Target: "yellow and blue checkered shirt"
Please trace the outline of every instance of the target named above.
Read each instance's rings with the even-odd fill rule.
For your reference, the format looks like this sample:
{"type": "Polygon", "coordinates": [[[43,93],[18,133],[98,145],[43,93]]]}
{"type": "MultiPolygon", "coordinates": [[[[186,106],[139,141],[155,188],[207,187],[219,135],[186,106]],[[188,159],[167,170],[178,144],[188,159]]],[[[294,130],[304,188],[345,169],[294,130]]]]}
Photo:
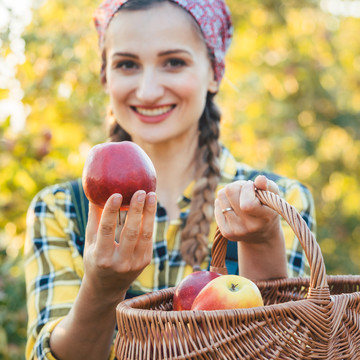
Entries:
{"type": "MultiPolygon", "coordinates": [[[[25,268],[27,291],[28,323],[28,339],[26,351],[26,359],[55,359],[50,350],[49,342],[51,331],[64,316],[68,313],[79,290],[84,273],[83,262],[84,239],[81,234],[74,204],[68,182],[48,187],[39,192],[32,202],[28,214],[28,226],[25,250],[26,259],[25,268]]],[[[132,295],[175,286],[186,276],[192,272],[192,268],[183,261],[180,254],[180,232],[188,215],[193,183],[190,183],[178,203],[181,211],[180,219],[169,222],[164,208],[158,203],[153,243],[153,259],[133,284],[130,290],[132,295]]],[[[226,148],[223,147],[220,160],[221,178],[218,189],[235,180],[254,180],[257,175],[263,174],[277,183],[282,197],[297,209],[311,230],[315,232],[315,219],[313,199],[308,189],[298,182],[267,172],[257,170],[236,161],[226,148]]],[[[300,243],[287,223],[283,219],[282,226],[285,238],[288,263],[288,273],[290,277],[308,275],[309,267],[300,243]]],[[[209,255],[202,264],[202,269],[208,269],[210,260],[210,252],[216,228],[214,220],[209,237],[209,255]]],[[[228,272],[236,273],[236,266],[228,272]]]]}

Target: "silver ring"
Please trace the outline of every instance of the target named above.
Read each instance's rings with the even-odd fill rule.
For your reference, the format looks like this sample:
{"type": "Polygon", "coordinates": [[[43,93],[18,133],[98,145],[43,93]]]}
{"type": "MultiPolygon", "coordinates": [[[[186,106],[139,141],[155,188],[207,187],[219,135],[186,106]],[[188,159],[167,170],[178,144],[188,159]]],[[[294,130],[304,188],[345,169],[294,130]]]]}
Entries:
{"type": "Polygon", "coordinates": [[[234,211],[233,210],[231,207],[227,207],[227,208],[222,209],[222,212],[223,214],[230,211],[234,211]]]}

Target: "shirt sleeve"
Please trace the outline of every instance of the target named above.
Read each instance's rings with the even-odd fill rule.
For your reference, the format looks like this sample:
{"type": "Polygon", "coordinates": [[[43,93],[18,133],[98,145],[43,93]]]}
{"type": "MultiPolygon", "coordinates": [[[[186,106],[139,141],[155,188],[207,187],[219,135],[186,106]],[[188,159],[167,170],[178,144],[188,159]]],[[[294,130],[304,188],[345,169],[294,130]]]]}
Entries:
{"type": "Polygon", "coordinates": [[[75,215],[69,192],[64,188],[56,186],[44,189],[35,197],[30,206],[27,217],[27,233],[25,247],[25,270],[27,297],[28,323],[28,339],[26,349],[26,359],[56,359],[51,353],[49,343],[51,332],[61,320],[69,311],[78,293],[83,275],[83,266],[82,257],[75,244],[80,241],[76,221],[74,221],[75,215]]]}

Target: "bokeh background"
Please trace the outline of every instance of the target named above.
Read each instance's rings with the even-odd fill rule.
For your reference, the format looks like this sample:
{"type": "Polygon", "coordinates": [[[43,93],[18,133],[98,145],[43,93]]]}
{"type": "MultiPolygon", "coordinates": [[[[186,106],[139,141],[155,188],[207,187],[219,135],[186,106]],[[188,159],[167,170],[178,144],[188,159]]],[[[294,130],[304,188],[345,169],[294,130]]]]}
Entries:
{"type": "MultiPolygon", "coordinates": [[[[227,57],[227,69],[218,98],[218,103],[222,110],[222,140],[238,158],[256,167],[266,168],[301,181],[311,189],[316,203],[318,229],[317,238],[322,250],[328,274],[358,274],[360,270],[360,125],[360,0],[286,0],[227,0],[232,11],[235,31],[234,40],[227,57]]],[[[26,211],[33,196],[46,185],[80,176],[88,150],[95,144],[106,140],[104,120],[107,100],[99,81],[99,58],[96,35],[92,21],[92,14],[99,1],[95,0],[0,0],[0,359],[23,359],[26,329],[25,289],[23,267],[23,247],[25,235],[26,211]]]]}

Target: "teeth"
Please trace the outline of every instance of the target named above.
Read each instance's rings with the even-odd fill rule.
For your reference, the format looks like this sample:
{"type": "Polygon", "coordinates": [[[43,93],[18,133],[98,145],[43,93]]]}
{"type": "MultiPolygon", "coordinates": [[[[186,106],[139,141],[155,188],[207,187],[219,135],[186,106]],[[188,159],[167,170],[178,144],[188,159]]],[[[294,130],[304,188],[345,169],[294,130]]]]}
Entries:
{"type": "Polygon", "coordinates": [[[148,116],[158,116],[163,114],[171,110],[172,108],[172,106],[168,105],[170,106],[164,106],[156,108],[149,109],[143,108],[139,108],[137,107],[135,108],[137,112],[143,115],[148,116]]]}

